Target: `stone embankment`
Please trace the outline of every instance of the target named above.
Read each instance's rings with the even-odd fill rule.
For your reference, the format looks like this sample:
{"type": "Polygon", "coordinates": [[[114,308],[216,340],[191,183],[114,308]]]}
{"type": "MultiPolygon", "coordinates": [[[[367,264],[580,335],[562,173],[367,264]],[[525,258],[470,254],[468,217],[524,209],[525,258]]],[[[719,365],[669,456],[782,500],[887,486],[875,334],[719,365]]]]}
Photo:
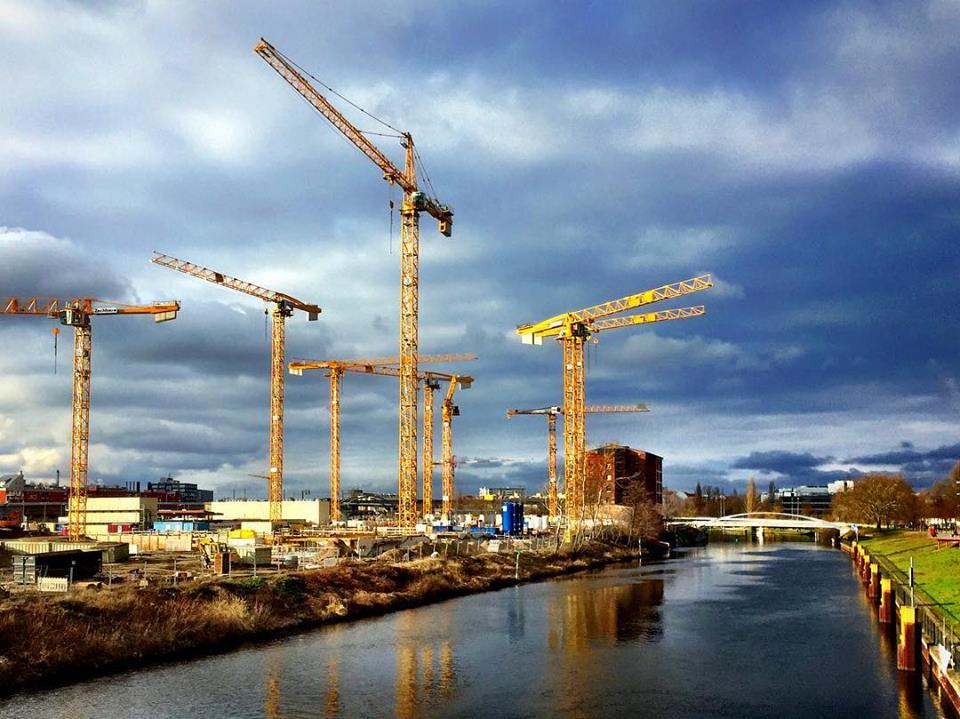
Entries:
{"type": "Polygon", "coordinates": [[[957,584],[957,568],[960,564],[960,549],[939,549],[933,539],[920,532],[896,532],[842,545],[851,557],[872,606],[877,612],[879,624],[896,629],[898,670],[907,672],[926,671],[931,684],[936,687],[942,701],[960,713],[960,678],[954,664],[960,644],[957,619],[945,608],[952,604],[957,584]]]}

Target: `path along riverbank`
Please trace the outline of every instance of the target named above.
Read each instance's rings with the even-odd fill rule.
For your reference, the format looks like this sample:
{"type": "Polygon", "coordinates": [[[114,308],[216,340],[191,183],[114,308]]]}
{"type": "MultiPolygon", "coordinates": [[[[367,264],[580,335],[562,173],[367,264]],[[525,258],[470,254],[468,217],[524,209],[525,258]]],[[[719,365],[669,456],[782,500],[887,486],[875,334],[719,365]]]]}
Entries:
{"type": "Polygon", "coordinates": [[[927,671],[932,683],[940,688],[941,696],[960,714],[960,678],[954,665],[960,646],[960,617],[956,614],[960,608],[960,549],[943,547],[924,532],[891,531],[878,533],[843,547],[850,553],[880,622],[896,628],[897,638],[898,668],[902,671],[927,671]]]}
{"type": "Polygon", "coordinates": [[[75,592],[58,596],[32,594],[12,595],[0,600],[0,693],[73,682],[151,663],[222,652],[247,642],[297,633],[328,623],[375,615],[526,582],[541,580],[637,559],[637,550],[615,545],[594,543],[574,552],[533,552],[426,559],[400,563],[347,561],[335,567],[269,576],[210,579],[167,588],[124,586],[75,592]]]}

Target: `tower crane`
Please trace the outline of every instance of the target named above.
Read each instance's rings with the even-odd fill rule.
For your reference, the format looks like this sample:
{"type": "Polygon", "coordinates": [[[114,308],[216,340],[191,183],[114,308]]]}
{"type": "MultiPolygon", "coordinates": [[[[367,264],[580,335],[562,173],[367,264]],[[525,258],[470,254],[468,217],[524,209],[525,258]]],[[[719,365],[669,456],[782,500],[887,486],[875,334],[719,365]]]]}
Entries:
{"type": "Polygon", "coordinates": [[[569,527],[583,517],[583,491],[585,476],[585,401],[584,346],[593,334],[611,329],[696,317],[705,314],[705,307],[698,306],[626,315],[620,314],[628,310],[704,290],[713,286],[711,274],[704,274],[696,277],[578,310],[562,313],[538,322],[519,326],[516,330],[523,343],[541,345],[546,337],[556,338],[563,347],[564,431],[564,476],[565,514],[569,527]]]}
{"type": "Polygon", "coordinates": [[[79,541],[86,535],[88,482],[89,417],[90,408],[92,363],[92,333],[91,316],[140,315],[152,314],[157,323],[175,320],[181,304],[174,301],[139,306],[108,302],[92,298],[79,298],[65,299],[42,297],[4,298],[0,304],[0,314],[45,316],[59,319],[60,323],[74,328],[70,485],[68,497],[68,536],[73,541],[79,541]]]}
{"type": "MultiPolygon", "coordinates": [[[[445,521],[451,521],[452,515],[454,492],[454,464],[452,432],[452,425],[453,417],[460,414],[459,407],[453,404],[454,395],[457,388],[468,389],[472,385],[473,378],[455,375],[449,378],[447,390],[441,408],[441,447],[442,451],[441,476],[442,504],[441,513],[445,521]]],[[[432,486],[432,475],[430,483],[432,486]]]]}
{"type": "MultiPolygon", "coordinates": [[[[564,412],[561,406],[551,406],[537,409],[507,409],[507,419],[517,415],[539,415],[547,417],[548,437],[548,513],[551,518],[559,516],[559,508],[556,465],[556,417],[564,412]]],[[[650,411],[646,404],[639,403],[635,405],[585,405],[584,414],[629,413],[645,413],[650,411]]]]}
{"type": "MultiPolygon", "coordinates": [[[[289,369],[292,374],[302,375],[304,370],[325,370],[330,383],[330,516],[332,522],[340,521],[340,471],[341,463],[340,440],[341,414],[341,394],[343,374],[349,372],[364,374],[372,374],[374,368],[392,367],[396,369],[400,362],[399,358],[395,356],[341,360],[296,360],[290,363],[289,369]]],[[[447,354],[443,355],[418,355],[418,363],[439,363],[476,360],[476,354],[447,354]]],[[[426,394],[426,386],[436,380],[428,380],[424,386],[426,394]]],[[[426,404],[424,434],[426,438],[426,404]]]]}
{"type": "Polygon", "coordinates": [[[243,293],[256,297],[267,303],[273,304],[271,342],[270,420],[269,429],[268,494],[269,513],[271,523],[279,522],[282,518],[283,478],[283,439],[285,332],[285,320],[293,315],[294,310],[300,310],[306,313],[309,321],[316,321],[322,310],[318,306],[305,303],[289,295],[262,287],[178,258],[155,252],[151,261],[155,264],[243,293]]]}
{"type": "Polygon", "coordinates": [[[399,417],[398,517],[400,527],[411,527],[416,523],[417,437],[419,297],[419,217],[421,212],[426,212],[438,221],[440,233],[447,237],[452,235],[453,211],[421,190],[417,178],[418,155],[410,132],[399,132],[400,142],[405,151],[404,169],[400,169],[317,90],[306,79],[294,64],[262,37],[253,50],[310,104],[371,161],[378,167],[386,181],[401,188],[404,194],[401,206],[401,253],[399,417]]]}
{"type": "MultiPolygon", "coordinates": [[[[431,402],[430,412],[425,412],[424,419],[425,425],[429,421],[429,430],[425,429],[424,436],[429,438],[430,443],[424,447],[424,454],[431,458],[430,464],[431,470],[424,472],[423,479],[425,484],[424,495],[428,500],[426,507],[432,507],[432,463],[433,449],[432,443],[433,435],[432,420],[433,416],[432,401],[432,392],[439,387],[440,381],[448,381],[453,380],[463,389],[469,388],[474,380],[472,376],[464,375],[456,375],[433,371],[428,371],[417,375],[418,387],[422,381],[430,398],[431,402]]],[[[400,377],[400,368],[396,366],[368,364],[346,370],[354,373],[396,377],[400,377]]],[[[289,369],[292,375],[301,375],[304,371],[322,369],[329,369],[323,366],[324,361],[306,360],[299,360],[290,362],[289,369]]],[[[442,455],[441,464],[453,462],[452,437],[449,448],[450,456],[442,455]]]]}

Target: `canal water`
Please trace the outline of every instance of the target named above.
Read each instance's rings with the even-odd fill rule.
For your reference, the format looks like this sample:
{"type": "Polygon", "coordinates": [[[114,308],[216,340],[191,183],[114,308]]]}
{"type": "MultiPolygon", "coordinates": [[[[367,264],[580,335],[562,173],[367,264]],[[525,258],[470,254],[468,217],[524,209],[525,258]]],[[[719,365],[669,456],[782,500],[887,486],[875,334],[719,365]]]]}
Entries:
{"type": "Polygon", "coordinates": [[[814,718],[920,718],[944,716],[919,678],[896,672],[894,646],[879,629],[848,559],[838,551],[800,543],[760,545],[717,544],[663,564],[613,568],[589,575],[507,589],[338,626],[212,658],[152,668],[40,693],[19,695],[0,703],[0,717],[39,719],[204,719],[352,717],[509,718],[515,717],[814,718]]]}

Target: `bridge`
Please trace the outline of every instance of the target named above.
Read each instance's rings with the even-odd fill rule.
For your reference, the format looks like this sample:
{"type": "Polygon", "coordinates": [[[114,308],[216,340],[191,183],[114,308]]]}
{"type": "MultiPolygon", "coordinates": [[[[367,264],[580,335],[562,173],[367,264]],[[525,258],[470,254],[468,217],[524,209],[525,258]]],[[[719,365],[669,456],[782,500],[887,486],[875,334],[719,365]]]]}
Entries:
{"type": "Polygon", "coordinates": [[[828,521],[820,518],[803,515],[772,512],[752,512],[715,517],[677,517],[666,521],[668,525],[682,525],[693,526],[704,529],[747,528],[791,529],[815,531],[829,529],[837,531],[843,536],[854,532],[855,528],[849,523],[828,521]]]}

